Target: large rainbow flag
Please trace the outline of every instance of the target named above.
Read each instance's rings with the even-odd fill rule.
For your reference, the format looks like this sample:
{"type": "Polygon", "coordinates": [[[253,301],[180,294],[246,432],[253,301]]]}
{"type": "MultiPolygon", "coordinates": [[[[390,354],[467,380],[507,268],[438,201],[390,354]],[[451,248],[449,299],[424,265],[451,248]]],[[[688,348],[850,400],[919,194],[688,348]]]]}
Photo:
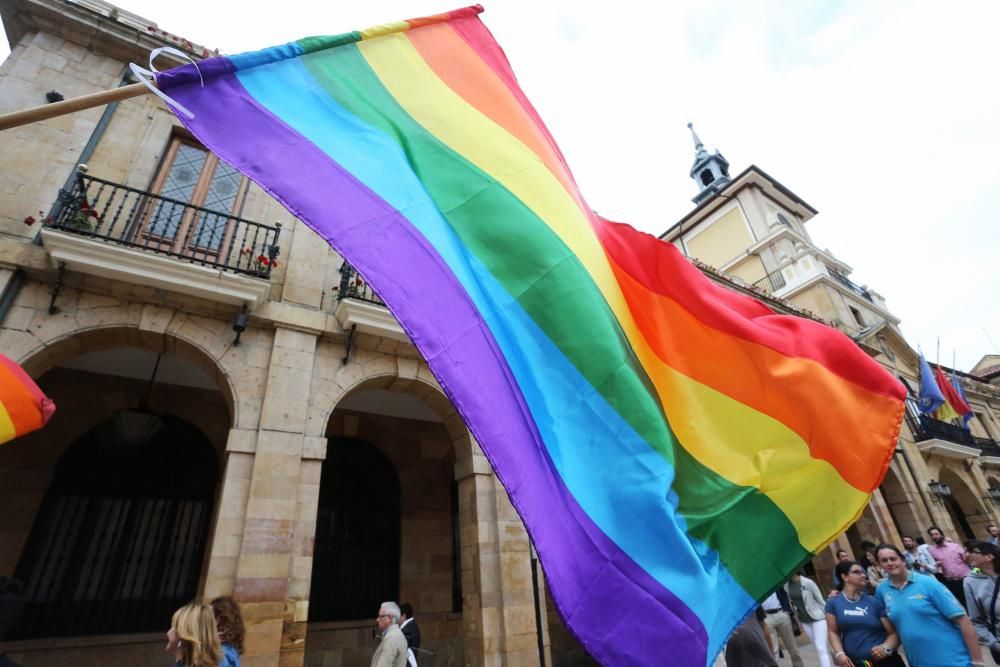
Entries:
{"type": "Polygon", "coordinates": [[[38,429],[44,426],[55,412],[55,405],[39,388],[26,372],[12,360],[0,353],[0,444],[4,443],[38,429]]]}
{"type": "Polygon", "coordinates": [[[793,570],[854,521],[889,465],[903,413],[904,388],[843,335],[812,320],[776,315],[762,304],[711,283],[668,243],[596,216],[585,203],[554,140],[522,92],[501,50],[479,19],[479,6],[330,37],[314,37],[257,52],[214,58],[157,75],[159,88],[195,115],[182,121],[205,145],[267,190],[340,252],[379,293],[422,354],[494,467],[537,547],[556,604],[570,629],[593,656],[607,665],[696,665],[710,662],[740,620],[793,570]]]}

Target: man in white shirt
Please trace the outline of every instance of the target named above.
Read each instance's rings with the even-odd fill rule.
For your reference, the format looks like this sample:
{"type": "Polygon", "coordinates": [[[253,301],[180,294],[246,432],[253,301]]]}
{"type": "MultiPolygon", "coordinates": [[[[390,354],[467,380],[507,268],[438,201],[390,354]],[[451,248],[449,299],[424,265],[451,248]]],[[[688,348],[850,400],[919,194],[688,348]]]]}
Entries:
{"type": "MultiPolygon", "coordinates": [[[[793,667],[805,667],[795,639],[792,620],[792,611],[790,602],[783,588],[778,589],[762,602],[761,606],[765,613],[765,623],[771,632],[777,634],[791,659],[793,667]]],[[[775,649],[778,643],[774,642],[775,649]]]]}
{"type": "Polygon", "coordinates": [[[413,607],[408,601],[400,605],[401,615],[400,629],[407,640],[408,650],[408,667],[417,667],[416,650],[420,648],[421,639],[419,627],[416,622],[413,616],[413,607]]]}

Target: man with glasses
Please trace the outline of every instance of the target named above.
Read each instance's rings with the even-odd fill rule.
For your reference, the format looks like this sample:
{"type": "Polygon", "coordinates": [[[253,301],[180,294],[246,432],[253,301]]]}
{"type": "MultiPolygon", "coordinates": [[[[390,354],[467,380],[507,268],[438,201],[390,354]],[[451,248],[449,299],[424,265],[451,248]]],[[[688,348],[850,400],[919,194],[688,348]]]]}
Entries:
{"type": "Polygon", "coordinates": [[[370,667],[405,667],[407,663],[407,641],[399,627],[399,622],[401,614],[399,606],[394,602],[388,601],[381,604],[377,618],[378,629],[381,634],[381,640],[372,657],[370,667]]]}

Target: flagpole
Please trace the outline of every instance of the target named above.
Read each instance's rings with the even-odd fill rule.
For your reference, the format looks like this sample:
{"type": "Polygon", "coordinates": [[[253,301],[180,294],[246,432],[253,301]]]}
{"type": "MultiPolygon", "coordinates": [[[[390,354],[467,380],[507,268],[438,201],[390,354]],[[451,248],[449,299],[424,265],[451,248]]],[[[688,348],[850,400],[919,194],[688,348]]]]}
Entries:
{"type": "Polygon", "coordinates": [[[149,88],[141,82],[66,100],[0,115],[0,131],[60,116],[122,100],[133,98],[151,92],[149,88]]]}

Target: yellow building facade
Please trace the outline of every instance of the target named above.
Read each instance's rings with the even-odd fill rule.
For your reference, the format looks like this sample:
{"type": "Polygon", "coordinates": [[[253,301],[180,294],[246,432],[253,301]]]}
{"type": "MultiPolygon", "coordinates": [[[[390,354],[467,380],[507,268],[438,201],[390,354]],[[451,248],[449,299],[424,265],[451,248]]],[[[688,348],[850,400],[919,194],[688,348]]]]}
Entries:
{"type": "Polygon", "coordinates": [[[967,429],[920,414],[915,400],[919,387],[918,353],[902,338],[898,319],[875,290],[850,280],[851,266],[812,243],[806,225],[818,212],[779,181],[754,165],[730,178],[727,164],[718,152],[709,155],[697,134],[693,134],[696,154],[692,175],[699,188],[695,209],[661,235],[689,257],[708,266],[740,288],[769,300],[773,307],[824,321],[842,331],[909,388],[905,421],[889,471],[860,520],[813,561],[822,583],[830,582],[835,551],[842,548],[860,556],[861,541],[901,543],[901,535],[926,538],[927,527],[936,525],[957,542],[988,537],[986,526],[997,521],[1000,498],[1000,381],[1000,359],[986,357],[969,373],[956,373],[975,415],[967,429]]]}

